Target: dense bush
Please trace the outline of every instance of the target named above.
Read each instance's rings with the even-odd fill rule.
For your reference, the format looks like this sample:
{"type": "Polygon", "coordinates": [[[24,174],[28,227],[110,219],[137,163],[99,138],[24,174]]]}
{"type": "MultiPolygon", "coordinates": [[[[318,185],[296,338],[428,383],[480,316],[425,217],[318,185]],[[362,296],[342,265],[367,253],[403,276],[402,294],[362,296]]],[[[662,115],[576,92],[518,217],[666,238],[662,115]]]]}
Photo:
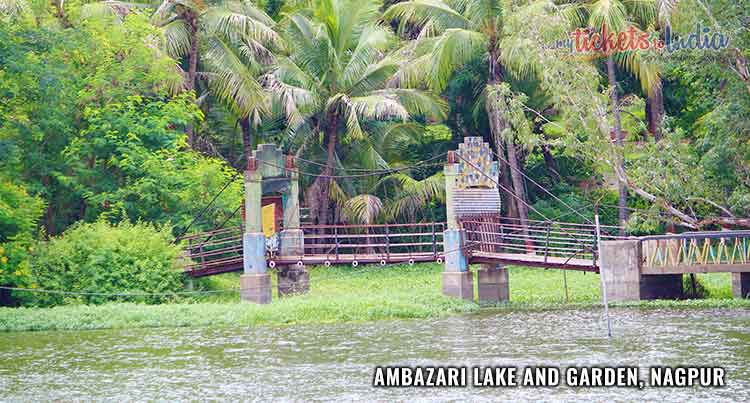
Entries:
{"type": "MultiPolygon", "coordinates": [[[[24,287],[30,285],[30,278],[29,255],[33,245],[33,234],[36,228],[36,223],[44,210],[44,203],[40,198],[29,195],[24,187],[15,184],[0,176],[0,286],[24,287]]],[[[8,290],[0,289],[0,305],[10,305],[14,302],[8,290]]]]}
{"type": "MultiPolygon", "coordinates": [[[[82,223],[74,226],[59,237],[54,238],[40,249],[32,260],[32,277],[36,288],[91,293],[171,293],[182,288],[182,273],[173,266],[181,251],[173,244],[169,227],[157,228],[144,224],[132,224],[125,222],[114,225],[102,221],[94,223],[82,223]]],[[[53,305],[71,303],[101,303],[113,300],[121,300],[156,303],[175,298],[171,296],[126,297],[87,295],[35,294],[25,302],[30,305],[53,305]]]]}

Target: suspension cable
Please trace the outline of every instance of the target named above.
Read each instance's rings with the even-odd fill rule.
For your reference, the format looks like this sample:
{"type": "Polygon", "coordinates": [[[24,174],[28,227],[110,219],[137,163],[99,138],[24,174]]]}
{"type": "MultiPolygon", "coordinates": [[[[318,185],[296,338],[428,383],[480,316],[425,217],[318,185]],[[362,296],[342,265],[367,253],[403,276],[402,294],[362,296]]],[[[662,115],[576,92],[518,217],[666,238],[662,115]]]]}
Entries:
{"type": "Polygon", "coordinates": [[[184,230],[175,239],[172,243],[176,243],[179,239],[183,237],[196,221],[200,219],[211,206],[218,198],[228,187],[232,183],[236,180],[236,179],[241,173],[241,171],[236,171],[234,175],[230,178],[220,190],[200,212],[198,215],[194,216],[192,220],[184,230]]]}

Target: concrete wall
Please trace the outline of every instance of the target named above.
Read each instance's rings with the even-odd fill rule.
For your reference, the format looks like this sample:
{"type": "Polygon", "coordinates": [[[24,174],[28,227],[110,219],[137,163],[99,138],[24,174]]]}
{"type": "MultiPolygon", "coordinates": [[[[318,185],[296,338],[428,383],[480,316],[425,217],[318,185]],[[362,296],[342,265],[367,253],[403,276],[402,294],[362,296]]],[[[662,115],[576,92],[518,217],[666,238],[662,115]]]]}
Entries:
{"type": "Polygon", "coordinates": [[[677,299],[683,297],[682,280],[682,274],[654,275],[643,275],[641,271],[642,257],[640,240],[608,241],[601,242],[600,271],[606,285],[608,301],[632,301],[652,299],[677,299]]]}

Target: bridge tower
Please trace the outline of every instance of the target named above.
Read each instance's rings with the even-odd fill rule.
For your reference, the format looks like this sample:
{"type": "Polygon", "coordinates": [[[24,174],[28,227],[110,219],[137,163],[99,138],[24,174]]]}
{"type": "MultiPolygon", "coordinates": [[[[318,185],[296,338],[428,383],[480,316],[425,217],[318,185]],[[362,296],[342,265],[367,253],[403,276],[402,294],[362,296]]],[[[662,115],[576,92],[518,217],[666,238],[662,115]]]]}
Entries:
{"type": "MultiPolygon", "coordinates": [[[[469,268],[466,253],[466,236],[460,224],[462,217],[472,215],[501,216],[501,200],[497,185],[499,174],[498,163],[494,159],[489,145],[480,137],[465,137],[463,143],[459,145],[459,149],[448,153],[448,160],[444,168],[446,199],[446,212],[447,228],[444,233],[444,251],[443,294],[450,296],[470,300],[474,300],[473,276],[469,268]]],[[[501,264],[482,264],[478,276],[478,300],[500,301],[509,299],[507,270],[501,264]]]]}
{"type": "MultiPolygon", "coordinates": [[[[245,176],[245,208],[246,212],[243,239],[243,273],[240,279],[241,299],[263,304],[271,302],[271,281],[266,265],[266,238],[262,229],[261,200],[264,194],[281,194],[283,206],[283,228],[279,234],[278,253],[283,256],[302,256],[304,244],[303,232],[300,226],[300,216],[298,174],[295,168],[293,156],[285,156],[281,149],[272,144],[260,144],[248,160],[245,176]]],[[[292,267],[278,267],[278,284],[280,296],[295,292],[304,292],[308,290],[309,273],[300,265],[292,267]]]]}

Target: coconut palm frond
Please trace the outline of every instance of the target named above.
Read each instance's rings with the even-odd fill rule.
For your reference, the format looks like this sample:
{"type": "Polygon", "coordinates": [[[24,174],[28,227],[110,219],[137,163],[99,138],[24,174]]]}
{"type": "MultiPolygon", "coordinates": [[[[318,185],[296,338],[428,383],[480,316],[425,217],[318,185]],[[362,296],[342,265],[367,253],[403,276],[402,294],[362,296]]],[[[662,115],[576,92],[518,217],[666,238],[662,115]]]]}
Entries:
{"type": "MultiPolygon", "coordinates": [[[[367,71],[380,70],[370,68],[376,64],[384,65],[386,64],[376,63],[384,57],[384,51],[392,42],[393,37],[389,31],[383,27],[377,26],[368,26],[360,37],[359,41],[343,71],[342,78],[345,87],[348,88],[354,83],[360,81],[363,76],[367,76],[367,71]]],[[[396,70],[394,65],[393,70],[396,70]]]]}
{"type": "Polygon", "coordinates": [[[167,54],[173,58],[178,59],[188,54],[191,47],[191,42],[189,30],[185,21],[181,19],[176,19],[163,26],[164,43],[167,54]]]}
{"type": "Polygon", "coordinates": [[[655,0],[622,0],[622,1],[630,16],[638,22],[644,28],[657,19],[658,15],[658,8],[655,0]]]}
{"type": "Polygon", "coordinates": [[[400,217],[405,217],[413,220],[417,212],[425,208],[434,200],[443,200],[445,192],[444,184],[445,180],[442,171],[422,180],[416,180],[405,174],[401,173],[395,173],[388,176],[387,180],[395,181],[400,184],[400,189],[395,198],[389,201],[386,209],[388,216],[394,219],[400,217]]]}
{"type": "Polygon", "coordinates": [[[379,197],[369,194],[361,194],[351,198],[344,203],[343,208],[344,212],[351,222],[355,222],[361,224],[373,224],[380,215],[383,209],[383,203],[379,197]]]}
{"type": "Polygon", "coordinates": [[[626,70],[630,72],[639,79],[643,92],[651,96],[653,91],[661,86],[661,66],[656,62],[643,57],[642,52],[637,50],[627,51],[619,52],[614,55],[615,61],[626,70]]]}
{"type": "Polygon", "coordinates": [[[430,63],[429,85],[435,91],[440,92],[446,87],[453,72],[464,65],[468,62],[482,53],[486,47],[486,36],[479,32],[461,29],[447,29],[435,44],[430,63]]]}
{"type": "Polygon", "coordinates": [[[611,32],[623,31],[627,23],[627,10],[624,4],[619,0],[597,0],[589,6],[589,17],[588,21],[591,26],[599,30],[604,27],[611,32]]]}
{"type": "Polygon", "coordinates": [[[451,28],[458,28],[465,29],[471,26],[471,21],[459,12],[443,1],[437,0],[413,0],[411,1],[398,3],[393,5],[387,9],[383,17],[387,20],[399,19],[402,32],[407,23],[423,26],[429,23],[435,31],[439,32],[451,28]]]}
{"type": "Polygon", "coordinates": [[[373,95],[377,95],[396,98],[410,115],[422,116],[433,121],[439,121],[447,118],[448,105],[446,101],[438,96],[428,92],[415,89],[395,88],[376,91],[371,92],[373,95]]]}
{"type": "MultiPolygon", "coordinates": [[[[201,18],[202,23],[209,34],[220,34],[229,38],[233,42],[238,42],[248,38],[263,44],[271,45],[279,48],[283,48],[283,39],[272,29],[273,23],[269,16],[255,14],[249,15],[238,12],[228,7],[212,7],[205,12],[201,18]]],[[[259,9],[257,13],[262,13],[259,9]]]]}
{"type": "Polygon", "coordinates": [[[251,63],[242,60],[228,44],[220,38],[214,36],[208,40],[208,49],[205,59],[209,71],[213,73],[209,81],[215,95],[233,109],[239,116],[246,117],[254,110],[266,111],[267,100],[263,89],[255,78],[259,69],[251,63]]]}

